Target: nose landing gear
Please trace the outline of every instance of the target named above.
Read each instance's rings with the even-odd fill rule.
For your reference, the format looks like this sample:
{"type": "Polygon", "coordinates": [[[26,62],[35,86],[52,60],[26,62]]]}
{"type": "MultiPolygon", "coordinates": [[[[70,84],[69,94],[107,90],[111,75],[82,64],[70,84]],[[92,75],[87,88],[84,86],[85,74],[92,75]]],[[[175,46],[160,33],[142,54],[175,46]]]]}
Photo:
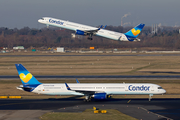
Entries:
{"type": "Polygon", "coordinates": [[[149,94],[149,101],[151,101],[153,94],[149,94]]]}

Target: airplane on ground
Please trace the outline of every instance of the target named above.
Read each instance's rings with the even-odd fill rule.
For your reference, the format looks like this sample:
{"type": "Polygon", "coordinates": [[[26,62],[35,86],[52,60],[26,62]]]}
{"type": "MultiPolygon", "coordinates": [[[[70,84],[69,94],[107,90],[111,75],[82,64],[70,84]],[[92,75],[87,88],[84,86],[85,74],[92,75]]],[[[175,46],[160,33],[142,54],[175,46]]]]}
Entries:
{"type": "Polygon", "coordinates": [[[22,85],[18,86],[17,89],[25,91],[30,92],[41,94],[50,95],[65,95],[69,96],[70,95],[81,96],[85,96],[85,101],[91,101],[92,98],[99,100],[106,99],[110,97],[112,95],[149,95],[149,101],[151,100],[151,96],[153,96],[153,94],[162,94],[166,93],[166,90],[165,90],[160,86],[156,84],[146,83],[80,83],[76,78],[76,82],[78,83],[68,83],[70,84],[64,83],[40,83],[25,67],[21,64],[15,64],[17,70],[21,81],[22,83],[22,85]]]}
{"type": "Polygon", "coordinates": [[[93,40],[92,36],[99,36],[115,40],[124,41],[140,41],[140,39],[136,37],[138,36],[145,25],[146,24],[142,24],[142,23],[133,28],[129,31],[125,33],[121,33],[108,30],[104,29],[107,27],[105,25],[103,28],[102,24],[99,28],[89,26],[76,23],[68,21],[57,19],[49,17],[44,17],[40,19],[39,18],[38,22],[44,24],[46,24],[48,28],[49,25],[54,26],[71,30],[75,31],[75,34],[79,35],[88,36],[89,41],[90,40],[93,40]]]}

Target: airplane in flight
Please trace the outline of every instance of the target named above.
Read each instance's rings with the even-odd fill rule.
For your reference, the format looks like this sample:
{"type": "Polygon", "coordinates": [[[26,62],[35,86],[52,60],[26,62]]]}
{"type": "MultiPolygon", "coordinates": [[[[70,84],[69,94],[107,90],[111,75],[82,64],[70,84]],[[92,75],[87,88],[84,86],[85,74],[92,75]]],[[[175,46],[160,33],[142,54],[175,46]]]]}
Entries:
{"type": "Polygon", "coordinates": [[[121,41],[140,41],[140,39],[136,37],[138,36],[145,25],[146,24],[142,24],[142,23],[133,28],[127,32],[125,33],[121,33],[108,30],[104,29],[107,27],[105,26],[103,27],[102,25],[98,28],[85,25],[68,21],[57,19],[49,17],[44,17],[40,19],[39,18],[38,22],[43,24],[54,26],[71,30],[75,31],[75,34],[79,35],[88,36],[89,41],[90,40],[93,40],[92,36],[99,36],[104,37],[110,39],[121,41]]]}
{"type": "Polygon", "coordinates": [[[166,93],[166,90],[165,90],[160,86],[156,84],[146,83],[80,83],[76,78],[76,82],[78,83],[68,83],[70,84],[64,83],[40,83],[25,67],[21,64],[15,64],[17,70],[21,81],[22,83],[22,85],[18,86],[17,89],[29,92],[38,93],[36,94],[55,95],[63,95],[67,96],[71,95],[76,96],[85,96],[85,101],[91,101],[92,97],[94,99],[101,100],[109,98],[112,95],[149,95],[149,102],[154,94],[162,94],[166,93]]]}

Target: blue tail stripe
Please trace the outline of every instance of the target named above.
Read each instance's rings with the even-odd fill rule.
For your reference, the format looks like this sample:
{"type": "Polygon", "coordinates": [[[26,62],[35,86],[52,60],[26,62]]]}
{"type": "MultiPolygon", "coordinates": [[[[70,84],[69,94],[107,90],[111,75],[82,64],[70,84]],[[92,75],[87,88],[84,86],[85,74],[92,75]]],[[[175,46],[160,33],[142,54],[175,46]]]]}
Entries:
{"type": "Polygon", "coordinates": [[[18,72],[21,71],[27,71],[25,67],[21,64],[15,64],[16,67],[18,72]]]}
{"type": "Polygon", "coordinates": [[[139,24],[139,25],[134,28],[137,28],[141,30],[142,30],[145,25],[146,24],[139,24]]]}

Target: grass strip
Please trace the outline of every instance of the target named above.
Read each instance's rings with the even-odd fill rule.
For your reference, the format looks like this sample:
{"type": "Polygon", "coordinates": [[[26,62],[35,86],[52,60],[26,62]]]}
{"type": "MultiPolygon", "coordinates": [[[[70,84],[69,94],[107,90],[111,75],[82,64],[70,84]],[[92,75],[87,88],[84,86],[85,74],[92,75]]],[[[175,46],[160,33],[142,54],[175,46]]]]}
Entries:
{"type": "Polygon", "coordinates": [[[45,114],[40,117],[41,120],[73,120],[71,119],[76,120],[107,120],[105,119],[114,120],[137,120],[137,119],[122,113],[117,110],[111,109],[107,109],[107,113],[101,113],[95,114],[93,110],[89,109],[86,109],[84,112],[80,113],[63,112],[51,113],[53,112],[47,113],[45,114]]]}

